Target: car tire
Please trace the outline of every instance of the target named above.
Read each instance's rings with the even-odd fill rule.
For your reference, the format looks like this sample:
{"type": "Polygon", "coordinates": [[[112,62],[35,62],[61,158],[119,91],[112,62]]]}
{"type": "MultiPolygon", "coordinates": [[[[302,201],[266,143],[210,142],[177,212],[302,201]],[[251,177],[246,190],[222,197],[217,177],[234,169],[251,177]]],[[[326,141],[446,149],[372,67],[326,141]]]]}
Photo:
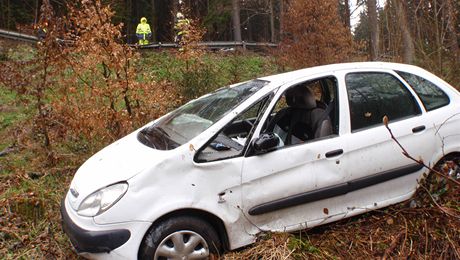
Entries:
{"type": "Polygon", "coordinates": [[[180,259],[187,259],[191,258],[196,259],[208,259],[213,255],[217,255],[221,249],[221,242],[218,235],[213,227],[205,221],[196,217],[188,217],[184,216],[171,218],[161,222],[150,229],[145,236],[141,244],[138,255],[140,259],[169,259],[173,258],[180,259]]]}

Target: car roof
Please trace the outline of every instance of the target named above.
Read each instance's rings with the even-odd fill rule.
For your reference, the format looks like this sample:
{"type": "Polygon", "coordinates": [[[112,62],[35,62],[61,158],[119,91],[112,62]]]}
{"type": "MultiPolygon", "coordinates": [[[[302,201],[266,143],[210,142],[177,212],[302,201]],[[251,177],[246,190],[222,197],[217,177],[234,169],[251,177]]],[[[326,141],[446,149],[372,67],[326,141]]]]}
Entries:
{"type": "Polygon", "coordinates": [[[351,63],[343,63],[318,66],[302,69],[284,73],[264,77],[258,78],[261,80],[265,80],[275,84],[279,85],[302,78],[306,76],[318,74],[343,70],[358,69],[362,69],[366,70],[373,69],[388,69],[393,70],[397,68],[399,70],[411,72],[420,75],[432,74],[423,69],[416,66],[405,64],[398,63],[380,62],[353,62],[351,63]]]}

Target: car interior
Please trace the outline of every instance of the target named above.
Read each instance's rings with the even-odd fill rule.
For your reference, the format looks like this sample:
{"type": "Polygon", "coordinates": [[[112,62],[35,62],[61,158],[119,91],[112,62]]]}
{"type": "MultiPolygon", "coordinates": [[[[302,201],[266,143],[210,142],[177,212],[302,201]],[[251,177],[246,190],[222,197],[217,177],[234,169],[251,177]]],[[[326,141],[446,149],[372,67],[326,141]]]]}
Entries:
{"type": "Polygon", "coordinates": [[[267,133],[274,133],[280,138],[282,142],[280,146],[297,144],[307,142],[332,135],[338,133],[338,109],[335,100],[337,89],[336,79],[332,77],[326,77],[298,84],[286,90],[278,101],[271,114],[271,118],[267,121],[264,132],[267,133]]]}
{"type": "Polygon", "coordinates": [[[349,105],[350,109],[351,125],[352,131],[357,131],[382,124],[382,118],[386,116],[393,121],[416,115],[421,113],[420,109],[411,93],[407,89],[397,78],[389,74],[383,73],[368,72],[366,73],[349,73],[346,77],[349,105]]]}
{"type": "Polygon", "coordinates": [[[246,146],[248,139],[254,130],[254,127],[271,99],[272,95],[263,98],[242,113],[226,126],[214,137],[211,140],[203,149],[199,151],[195,161],[200,162],[206,162],[236,157],[242,155],[245,146],[246,146]]]}
{"type": "MultiPolygon", "coordinates": [[[[336,101],[337,93],[337,81],[335,77],[325,77],[297,84],[286,90],[277,102],[263,128],[262,133],[274,133],[280,140],[278,147],[304,143],[338,134],[338,105],[336,101]]],[[[241,114],[219,132],[198,154],[196,158],[196,162],[207,162],[241,156],[248,139],[252,133],[259,117],[269,102],[269,98],[267,97],[258,102],[241,114]]]]}

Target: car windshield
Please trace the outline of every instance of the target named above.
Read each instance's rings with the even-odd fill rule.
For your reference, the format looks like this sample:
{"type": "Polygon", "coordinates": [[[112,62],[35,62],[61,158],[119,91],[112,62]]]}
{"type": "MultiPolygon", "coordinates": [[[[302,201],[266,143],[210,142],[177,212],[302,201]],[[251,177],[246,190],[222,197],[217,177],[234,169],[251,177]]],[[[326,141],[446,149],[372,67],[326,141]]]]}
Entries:
{"type": "Polygon", "coordinates": [[[226,87],[192,101],[175,110],[152,125],[141,130],[138,135],[138,140],[142,143],[155,149],[164,150],[168,150],[173,149],[187,142],[208,128],[222,118],[232,110],[268,83],[267,81],[257,80],[253,80],[231,87],[226,87]]]}

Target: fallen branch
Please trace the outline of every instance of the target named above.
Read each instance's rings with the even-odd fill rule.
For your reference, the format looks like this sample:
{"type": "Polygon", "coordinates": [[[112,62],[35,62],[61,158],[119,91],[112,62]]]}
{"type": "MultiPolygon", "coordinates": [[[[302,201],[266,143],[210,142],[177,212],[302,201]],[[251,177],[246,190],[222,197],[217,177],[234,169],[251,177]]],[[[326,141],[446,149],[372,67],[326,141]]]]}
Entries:
{"type": "Polygon", "coordinates": [[[394,237],[393,238],[391,243],[389,247],[389,248],[386,249],[383,257],[381,258],[384,260],[391,258],[391,254],[397,246],[399,242],[405,233],[404,231],[401,231],[399,234],[394,237]]]}
{"type": "Polygon", "coordinates": [[[451,213],[443,207],[437,203],[435,199],[426,187],[422,185],[420,185],[427,193],[432,201],[441,211],[447,215],[448,215],[455,218],[460,219],[460,217],[456,215],[451,213]]]}
{"type": "Polygon", "coordinates": [[[14,146],[11,145],[7,147],[1,151],[0,152],[0,157],[5,156],[10,153],[14,151],[15,151],[15,150],[14,146]]]}
{"type": "Polygon", "coordinates": [[[408,158],[421,165],[432,172],[446,179],[459,186],[460,186],[460,182],[453,178],[437,170],[436,170],[429,166],[424,163],[423,160],[418,160],[411,156],[407,151],[396,138],[391,130],[388,125],[389,120],[387,116],[383,116],[383,122],[385,126],[389,132],[391,136],[391,139],[393,139],[397,145],[401,148],[402,152],[403,155],[408,158]]]}

